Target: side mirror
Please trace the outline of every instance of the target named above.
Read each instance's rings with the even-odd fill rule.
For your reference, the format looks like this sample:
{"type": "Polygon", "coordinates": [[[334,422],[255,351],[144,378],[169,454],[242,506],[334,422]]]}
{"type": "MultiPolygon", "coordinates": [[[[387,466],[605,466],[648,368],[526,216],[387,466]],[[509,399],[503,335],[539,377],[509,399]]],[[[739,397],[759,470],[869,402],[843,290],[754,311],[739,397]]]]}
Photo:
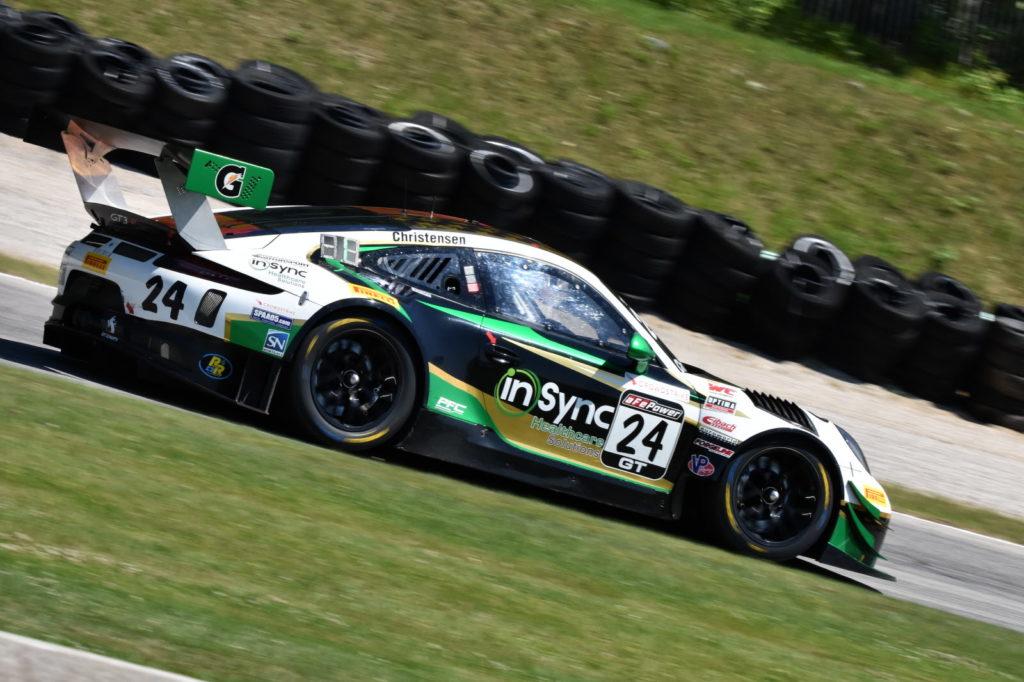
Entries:
{"type": "Polygon", "coordinates": [[[631,339],[629,348],[626,356],[635,362],[635,369],[636,373],[642,375],[647,372],[651,361],[656,356],[649,343],[638,333],[634,333],[631,339]]]}

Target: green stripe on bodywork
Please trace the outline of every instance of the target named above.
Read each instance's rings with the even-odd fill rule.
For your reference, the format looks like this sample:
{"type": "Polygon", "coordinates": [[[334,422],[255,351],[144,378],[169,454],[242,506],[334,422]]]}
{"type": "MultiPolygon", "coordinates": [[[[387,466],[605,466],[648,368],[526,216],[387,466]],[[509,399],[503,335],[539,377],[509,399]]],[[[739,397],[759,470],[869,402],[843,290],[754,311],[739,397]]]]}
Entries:
{"type": "Polygon", "coordinates": [[[429,380],[429,388],[426,408],[432,411],[455,419],[490,428],[497,432],[497,430],[485,408],[473,395],[464,390],[453,385],[442,378],[431,372],[429,380]],[[447,399],[461,405],[464,409],[462,414],[438,408],[438,404],[441,399],[447,399]]]}
{"type": "Polygon", "coordinates": [[[560,353],[596,366],[602,366],[606,364],[604,359],[566,345],[547,339],[530,327],[485,317],[421,301],[422,304],[442,312],[479,325],[485,330],[494,332],[529,343],[533,344],[554,352],[560,353]]]}
{"type": "MultiPolygon", "coordinates": [[[[366,287],[386,295],[393,299],[398,300],[395,296],[382,287],[374,281],[358,273],[354,269],[335,259],[324,258],[324,260],[332,269],[335,274],[344,275],[356,279],[366,287]]],[[[411,318],[400,302],[397,308],[398,312],[411,322],[411,318]]]]}
{"type": "Polygon", "coordinates": [[[333,259],[323,259],[333,270],[336,274],[344,274],[356,278],[366,286],[385,294],[392,295],[374,281],[360,274],[340,261],[333,259]]]}
{"type": "MultiPolygon", "coordinates": [[[[294,321],[291,329],[283,329],[260,321],[240,319],[242,320],[230,320],[229,335],[228,340],[232,343],[263,353],[268,330],[284,332],[290,336],[288,346],[305,321],[294,321]]],[[[275,357],[280,357],[271,353],[266,354],[275,357]]]]}
{"type": "Polygon", "coordinates": [[[504,435],[491,418],[483,404],[473,395],[448,381],[431,371],[430,376],[427,401],[425,407],[430,411],[469,423],[487,428],[497,435],[504,443],[516,450],[571,466],[587,470],[631,484],[647,488],[663,494],[671,492],[655,485],[624,476],[613,471],[575,461],[537,450],[512,441],[504,435]],[[460,404],[465,408],[461,415],[436,407],[440,398],[446,398],[460,404]]]}
{"type": "Polygon", "coordinates": [[[365,253],[387,249],[392,249],[397,247],[390,245],[381,245],[379,246],[360,246],[359,251],[361,253],[365,253]]]}

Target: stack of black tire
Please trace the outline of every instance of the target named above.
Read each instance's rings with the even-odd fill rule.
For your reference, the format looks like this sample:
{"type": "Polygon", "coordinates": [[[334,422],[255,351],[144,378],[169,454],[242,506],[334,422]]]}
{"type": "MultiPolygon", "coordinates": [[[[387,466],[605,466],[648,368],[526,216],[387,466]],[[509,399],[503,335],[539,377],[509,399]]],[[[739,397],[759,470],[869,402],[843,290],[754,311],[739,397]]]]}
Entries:
{"type": "Polygon", "coordinates": [[[0,132],[19,137],[24,135],[33,106],[51,104],[59,98],[71,74],[79,49],[88,36],[73,23],[60,15],[44,12],[29,12],[21,13],[0,3],[0,132]]]}
{"type": "Polygon", "coordinates": [[[943,402],[952,399],[956,390],[964,386],[968,372],[980,349],[986,332],[986,323],[980,316],[981,304],[977,297],[963,284],[950,276],[935,272],[928,272],[917,278],[916,285],[923,295],[927,306],[925,317],[918,336],[892,370],[892,378],[902,387],[914,395],[937,402],[943,402]]]}
{"type": "Polygon", "coordinates": [[[426,211],[445,211],[455,190],[466,151],[443,131],[408,119],[390,121],[385,128],[387,144],[382,165],[370,190],[369,201],[374,205],[426,211]]]}
{"type": "Polygon", "coordinates": [[[311,130],[296,180],[293,184],[289,196],[289,201],[319,205],[356,205],[364,202],[381,165],[387,144],[385,128],[389,118],[378,110],[336,94],[319,96],[315,109],[311,130]]]}
{"type": "Polygon", "coordinates": [[[607,285],[618,292],[625,300],[638,310],[653,310],[686,245],[689,235],[697,221],[697,212],[677,198],[665,191],[637,181],[620,181],[616,186],[616,193],[609,221],[609,237],[603,240],[595,258],[594,267],[607,285]]]}
{"type": "Polygon", "coordinates": [[[738,332],[734,327],[738,319],[737,311],[746,303],[763,265],[768,262],[760,258],[764,245],[749,226],[736,218],[711,211],[704,210],[699,212],[698,220],[672,278],[662,294],[660,309],[672,320],[698,332],[734,335],[738,332]]]}
{"type": "Polygon", "coordinates": [[[749,312],[749,332],[753,334],[751,341],[770,354],[783,359],[797,359],[816,350],[844,308],[854,277],[853,267],[846,255],[832,243],[816,235],[799,236],[776,260],[767,265],[755,285],[749,312]]]}
{"type": "Polygon", "coordinates": [[[155,91],[151,107],[147,117],[147,134],[158,139],[195,147],[203,146],[213,135],[226,103],[231,81],[231,72],[215,61],[198,55],[182,53],[157,61],[154,67],[155,91]]]}
{"type": "Polygon", "coordinates": [[[877,383],[885,380],[895,364],[917,340],[928,310],[924,295],[894,266],[880,258],[872,256],[861,256],[853,262],[855,277],[845,309],[835,325],[828,351],[828,358],[831,364],[860,379],[877,383]]]}
{"type": "Polygon", "coordinates": [[[562,252],[580,263],[589,264],[600,241],[607,236],[609,228],[609,215],[612,209],[616,191],[612,180],[598,171],[577,162],[563,159],[554,162],[538,164],[535,169],[540,182],[540,202],[530,219],[521,227],[521,231],[562,252]]]}
{"type": "Polygon", "coordinates": [[[484,144],[478,144],[467,150],[457,189],[451,203],[450,212],[460,217],[480,221],[501,229],[520,231],[523,224],[533,213],[541,189],[533,167],[519,163],[515,157],[506,152],[484,144]]]}
{"type": "Polygon", "coordinates": [[[990,327],[988,335],[974,372],[973,380],[970,388],[971,396],[970,409],[979,419],[1024,432],[1024,308],[1001,303],[994,308],[995,318],[990,327]]]}
{"type": "Polygon", "coordinates": [[[272,169],[275,174],[272,204],[284,201],[303,157],[319,91],[309,80],[284,66],[259,60],[242,61],[233,74],[226,103],[220,117],[220,125],[209,143],[213,151],[229,157],[240,159],[272,169]]]}
{"type": "Polygon", "coordinates": [[[58,107],[65,112],[134,132],[146,132],[147,116],[155,90],[155,57],[147,50],[135,44],[113,38],[89,40],[81,45],[71,75],[58,103],[58,107]]]}

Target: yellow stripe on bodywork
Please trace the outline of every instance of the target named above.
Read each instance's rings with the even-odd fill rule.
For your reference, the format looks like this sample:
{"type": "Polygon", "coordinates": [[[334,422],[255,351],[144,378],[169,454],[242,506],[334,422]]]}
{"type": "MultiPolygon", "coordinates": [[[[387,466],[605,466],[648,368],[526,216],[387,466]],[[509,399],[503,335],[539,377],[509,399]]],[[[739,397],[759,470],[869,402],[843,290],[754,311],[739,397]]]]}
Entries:
{"type": "MultiPolygon", "coordinates": [[[[589,377],[594,380],[621,392],[627,390],[625,378],[611,373],[593,365],[510,338],[509,342],[523,349],[538,355],[572,370],[589,377]]],[[[685,417],[683,421],[696,426],[697,419],[685,417]]],[[[699,406],[697,402],[691,399],[689,403],[699,406]]],[[[635,390],[643,392],[640,388],[635,390]]]]}
{"type": "Polygon", "coordinates": [[[607,476],[637,484],[662,492],[669,492],[675,487],[671,481],[664,479],[654,481],[628,473],[605,467],[597,459],[597,464],[593,464],[594,459],[582,454],[574,453],[559,454],[556,449],[540,449],[545,445],[546,433],[529,428],[531,415],[507,416],[497,408],[497,402],[493,396],[460,380],[433,364],[428,364],[430,373],[436,377],[469,394],[480,402],[488,412],[495,425],[495,431],[502,440],[519,449],[542,457],[559,461],[607,476]]]}

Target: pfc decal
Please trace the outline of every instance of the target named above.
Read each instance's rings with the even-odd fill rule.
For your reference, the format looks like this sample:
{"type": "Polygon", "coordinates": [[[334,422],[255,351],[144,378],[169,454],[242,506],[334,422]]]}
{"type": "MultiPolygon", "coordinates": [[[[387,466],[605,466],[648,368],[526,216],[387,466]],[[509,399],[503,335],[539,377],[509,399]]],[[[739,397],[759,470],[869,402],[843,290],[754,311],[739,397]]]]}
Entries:
{"type": "Polygon", "coordinates": [[[730,387],[717,384],[709,382],[708,387],[709,391],[713,392],[720,393],[727,396],[732,397],[736,395],[736,389],[730,387]]]}
{"type": "Polygon", "coordinates": [[[111,261],[109,257],[90,251],[83,258],[83,268],[105,275],[111,261]]]}
{"type": "Polygon", "coordinates": [[[286,259],[275,256],[256,253],[252,255],[249,265],[252,270],[268,274],[282,283],[294,286],[305,287],[305,280],[308,273],[308,263],[286,259]]]}
{"type": "Polygon", "coordinates": [[[352,292],[366,297],[375,300],[385,303],[397,309],[401,306],[395,297],[368,287],[349,283],[349,286],[352,292]]]}
{"type": "Polygon", "coordinates": [[[656,480],[663,478],[667,471],[681,433],[684,413],[682,405],[627,390],[623,394],[614,413],[601,458],[602,464],[608,467],[630,472],[649,479],[656,480]]]}
{"type": "Polygon", "coordinates": [[[701,421],[704,425],[713,429],[730,433],[734,431],[737,425],[726,422],[713,415],[707,415],[702,417],[701,421]]]}
{"type": "Polygon", "coordinates": [[[716,472],[714,465],[706,455],[692,454],[688,463],[688,468],[691,473],[701,477],[707,477],[712,475],[716,472]]]}
{"type": "Polygon", "coordinates": [[[214,353],[210,353],[202,356],[199,362],[199,368],[202,373],[208,377],[213,379],[220,380],[226,379],[231,376],[233,369],[232,365],[229,359],[219,354],[214,353]]]}
{"type": "Polygon", "coordinates": [[[435,403],[434,408],[440,411],[458,415],[464,415],[466,406],[444,397],[439,397],[435,403]]]}
{"type": "Polygon", "coordinates": [[[271,329],[267,331],[267,334],[264,342],[263,351],[271,355],[279,357],[283,357],[289,341],[290,341],[290,336],[288,332],[271,329]]]}
{"type": "Polygon", "coordinates": [[[694,445],[726,457],[730,457],[736,453],[732,450],[724,447],[715,443],[710,442],[701,438],[694,439],[694,445]]]}
{"type": "Polygon", "coordinates": [[[710,396],[706,398],[704,405],[706,408],[731,414],[735,414],[736,402],[725,400],[716,396],[710,396]]]}
{"type": "Polygon", "coordinates": [[[864,495],[866,499],[874,504],[885,506],[887,503],[886,496],[884,491],[870,487],[864,487],[864,495]]]}
{"type": "Polygon", "coordinates": [[[251,311],[250,318],[257,321],[264,322],[270,325],[283,329],[291,329],[293,323],[293,319],[272,311],[267,310],[259,307],[254,307],[251,311]]]}

